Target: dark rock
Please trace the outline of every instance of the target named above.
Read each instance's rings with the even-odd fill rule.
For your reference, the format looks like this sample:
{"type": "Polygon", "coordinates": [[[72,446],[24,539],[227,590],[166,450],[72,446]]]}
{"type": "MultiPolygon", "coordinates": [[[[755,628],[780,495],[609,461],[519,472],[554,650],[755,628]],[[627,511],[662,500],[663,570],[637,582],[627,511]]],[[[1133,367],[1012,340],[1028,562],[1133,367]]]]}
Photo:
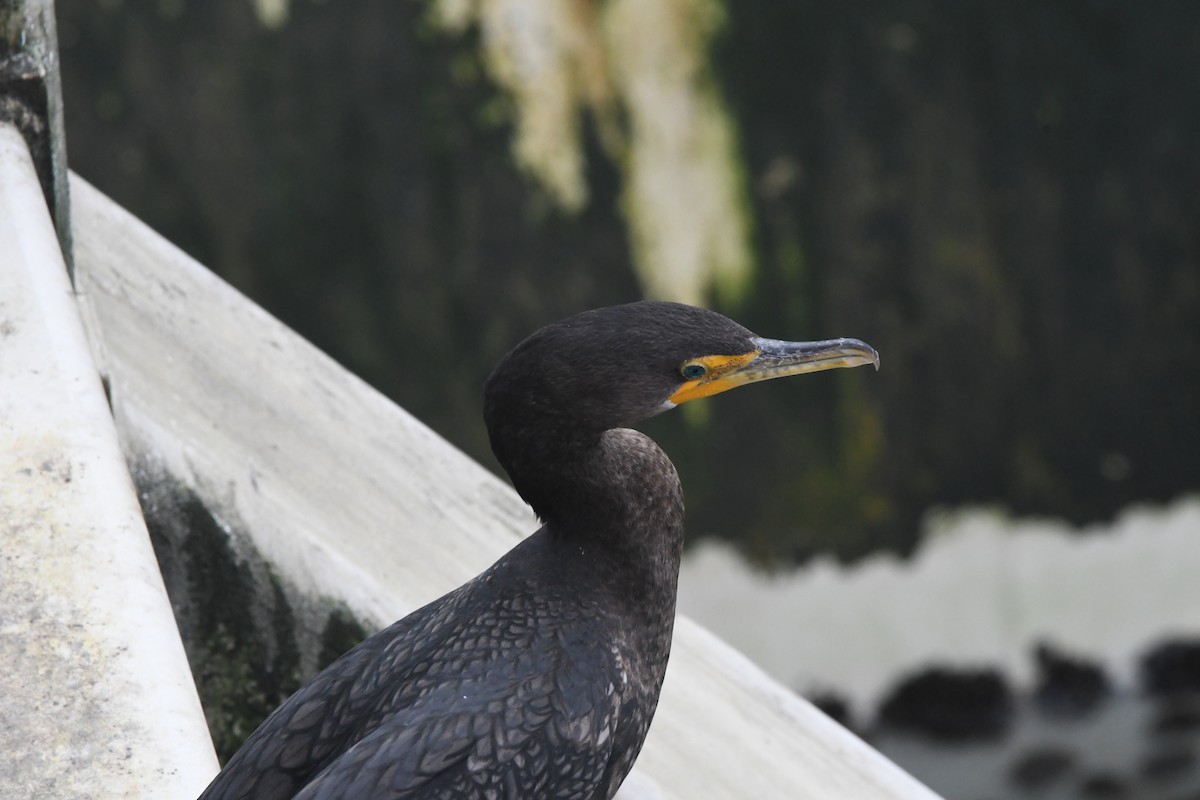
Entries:
{"type": "Polygon", "coordinates": [[[1110,682],[1100,666],[1063,653],[1045,643],[1038,643],[1035,653],[1039,678],[1033,694],[1034,703],[1047,716],[1062,718],[1080,718],[1095,710],[1111,692],[1110,682]]]}
{"type": "Polygon", "coordinates": [[[849,703],[843,696],[831,691],[819,691],[809,695],[807,700],[832,719],[845,727],[853,729],[852,715],[849,703]]]}
{"type": "Polygon", "coordinates": [[[1163,782],[1177,780],[1195,769],[1198,757],[1192,748],[1184,746],[1177,746],[1155,751],[1144,756],[1139,766],[1139,773],[1146,780],[1157,782],[1163,782]]]}
{"type": "Polygon", "coordinates": [[[1176,693],[1160,698],[1155,714],[1150,723],[1152,733],[1160,735],[1171,735],[1189,733],[1200,733],[1200,694],[1186,693],[1176,693]]]}
{"type": "Polygon", "coordinates": [[[1087,776],[1081,783],[1079,789],[1079,796],[1085,798],[1094,798],[1102,800],[1113,800],[1130,796],[1130,788],[1127,780],[1113,773],[1103,772],[1087,776]]]}
{"type": "Polygon", "coordinates": [[[1065,749],[1048,746],[1029,750],[1017,758],[1009,768],[1009,779],[1016,786],[1024,790],[1039,790],[1061,780],[1075,765],[1076,759],[1074,753],[1065,749]]]}
{"type": "Polygon", "coordinates": [[[989,669],[959,670],[935,667],[909,677],[901,682],[881,705],[880,718],[883,723],[948,741],[996,738],[1006,733],[1012,720],[1014,703],[1011,690],[997,671],[989,669]]]}
{"type": "Polygon", "coordinates": [[[1149,694],[1158,695],[1182,692],[1200,692],[1200,640],[1172,640],[1164,643],[1154,648],[1144,656],[1140,668],[1143,687],[1149,694]]]}

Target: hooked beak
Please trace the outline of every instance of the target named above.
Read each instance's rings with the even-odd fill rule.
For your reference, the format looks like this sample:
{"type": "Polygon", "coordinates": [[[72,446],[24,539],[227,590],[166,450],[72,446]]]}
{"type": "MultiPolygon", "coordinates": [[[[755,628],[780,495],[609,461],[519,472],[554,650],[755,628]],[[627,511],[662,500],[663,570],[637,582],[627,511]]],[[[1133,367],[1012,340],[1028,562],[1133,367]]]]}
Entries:
{"type": "Polygon", "coordinates": [[[744,385],[770,379],[831,369],[856,367],[872,363],[878,370],[880,362],[879,354],[869,345],[857,339],[847,338],[809,342],[791,342],[756,337],[749,340],[756,349],[744,354],[733,356],[710,356],[698,360],[710,368],[704,377],[684,382],[669,398],[669,402],[676,405],[696,399],[711,396],[744,385]]]}

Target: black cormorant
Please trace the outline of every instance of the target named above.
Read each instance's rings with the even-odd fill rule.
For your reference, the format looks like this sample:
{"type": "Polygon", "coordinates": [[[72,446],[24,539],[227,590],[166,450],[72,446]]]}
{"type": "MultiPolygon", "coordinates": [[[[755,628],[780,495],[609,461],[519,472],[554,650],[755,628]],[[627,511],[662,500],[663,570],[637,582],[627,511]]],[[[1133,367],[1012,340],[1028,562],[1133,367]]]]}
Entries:
{"type": "Polygon", "coordinates": [[[799,344],[761,338],[716,312],[675,303],[641,302],[584,312],[539,330],[504,357],[485,383],[485,416],[493,452],[519,492],[545,524],[479,576],[388,627],[348,652],[283,704],[255,731],[202,795],[202,799],[432,798],[611,799],[634,764],[654,715],[669,655],[684,532],[682,493],[673,464],[650,438],[626,427],[684,402],[764,379],[840,367],[879,363],[874,349],[853,338],[799,344]]]}

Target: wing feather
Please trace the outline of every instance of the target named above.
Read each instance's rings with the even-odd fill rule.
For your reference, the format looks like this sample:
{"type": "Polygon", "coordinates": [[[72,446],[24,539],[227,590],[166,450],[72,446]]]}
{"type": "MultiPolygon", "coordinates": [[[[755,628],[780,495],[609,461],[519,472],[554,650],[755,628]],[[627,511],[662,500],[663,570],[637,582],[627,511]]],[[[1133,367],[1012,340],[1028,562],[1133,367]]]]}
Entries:
{"type": "Polygon", "coordinates": [[[605,776],[620,707],[611,649],[594,620],[525,587],[498,592],[485,575],[419,610],[357,646],[282,705],[252,735],[201,797],[205,800],[285,800],[289,798],[354,798],[524,797],[553,783],[555,797],[590,799],[605,776]]]}

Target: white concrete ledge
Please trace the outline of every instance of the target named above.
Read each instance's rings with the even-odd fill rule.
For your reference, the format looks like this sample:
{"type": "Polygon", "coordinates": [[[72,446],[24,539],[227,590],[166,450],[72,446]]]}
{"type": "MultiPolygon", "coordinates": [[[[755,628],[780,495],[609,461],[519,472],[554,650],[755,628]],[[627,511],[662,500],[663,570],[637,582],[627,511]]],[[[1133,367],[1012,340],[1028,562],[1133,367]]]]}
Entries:
{"type": "Polygon", "coordinates": [[[174,620],[76,308],[57,239],[23,138],[10,127],[0,124],[0,796],[15,798],[181,798],[193,794],[215,767],[215,758],[174,620]]]}
{"type": "MultiPolygon", "coordinates": [[[[512,490],[82,181],[72,185],[78,284],[95,351],[111,381],[114,413],[127,449],[139,457],[151,456],[220,515],[247,531],[255,546],[294,587],[343,602],[364,620],[383,625],[471,578],[536,526],[531,515],[512,490]]],[[[694,624],[681,619],[662,703],[639,765],[621,798],[799,798],[835,800],[903,798],[929,800],[934,794],[694,624]]]]}

